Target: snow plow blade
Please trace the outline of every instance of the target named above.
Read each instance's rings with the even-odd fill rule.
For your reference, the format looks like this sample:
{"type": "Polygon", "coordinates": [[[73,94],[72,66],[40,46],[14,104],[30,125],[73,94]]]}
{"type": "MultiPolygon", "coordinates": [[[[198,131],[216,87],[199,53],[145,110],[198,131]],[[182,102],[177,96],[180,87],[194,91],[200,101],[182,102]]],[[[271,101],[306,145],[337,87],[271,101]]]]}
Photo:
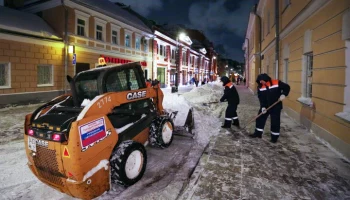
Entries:
{"type": "MultiPolygon", "coordinates": [[[[176,126],[174,132],[175,135],[185,136],[194,138],[195,134],[193,131],[193,130],[195,127],[193,111],[193,108],[190,108],[187,115],[185,122],[183,126],[176,126]]],[[[178,111],[173,111],[175,112],[168,113],[168,116],[174,121],[178,113],[178,111]]]]}

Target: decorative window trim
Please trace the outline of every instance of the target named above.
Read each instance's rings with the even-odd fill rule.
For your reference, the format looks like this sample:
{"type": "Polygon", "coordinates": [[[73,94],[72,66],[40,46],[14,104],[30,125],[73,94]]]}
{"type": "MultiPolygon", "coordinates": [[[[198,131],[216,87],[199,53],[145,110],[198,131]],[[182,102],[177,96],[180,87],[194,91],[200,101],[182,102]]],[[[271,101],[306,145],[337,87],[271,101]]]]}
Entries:
{"type": "Polygon", "coordinates": [[[51,67],[52,72],[51,75],[51,83],[47,84],[37,84],[37,87],[43,87],[54,86],[54,66],[51,64],[38,64],[36,65],[37,67],[37,74],[38,72],[38,66],[46,66],[51,67]]]}
{"type": "Polygon", "coordinates": [[[8,70],[8,75],[7,73],[8,79],[8,84],[3,86],[0,86],[0,89],[7,89],[11,88],[11,63],[9,62],[0,62],[0,64],[7,64],[8,70]]]}
{"type": "Polygon", "coordinates": [[[86,35],[82,36],[79,35],[80,37],[89,37],[89,21],[90,15],[86,13],[82,12],[78,10],[75,10],[75,35],[78,35],[78,34],[77,30],[78,32],[77,28],[78,24],[77,23],[78,19],[84,20],[85,22],[85,27],[84,34],[86,35]]]}

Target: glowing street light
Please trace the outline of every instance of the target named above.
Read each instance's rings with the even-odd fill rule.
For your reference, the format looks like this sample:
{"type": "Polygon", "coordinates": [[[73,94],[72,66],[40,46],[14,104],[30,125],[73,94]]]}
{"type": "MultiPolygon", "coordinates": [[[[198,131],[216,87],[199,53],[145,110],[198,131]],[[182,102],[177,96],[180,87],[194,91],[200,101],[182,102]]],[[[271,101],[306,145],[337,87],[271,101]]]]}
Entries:
{"type": "Polygon", "coordinates": [[[185,40],[183,39],[187,36],[183,33],[180,33],[179,35],[179,39],[181,40],[185,40]]]}

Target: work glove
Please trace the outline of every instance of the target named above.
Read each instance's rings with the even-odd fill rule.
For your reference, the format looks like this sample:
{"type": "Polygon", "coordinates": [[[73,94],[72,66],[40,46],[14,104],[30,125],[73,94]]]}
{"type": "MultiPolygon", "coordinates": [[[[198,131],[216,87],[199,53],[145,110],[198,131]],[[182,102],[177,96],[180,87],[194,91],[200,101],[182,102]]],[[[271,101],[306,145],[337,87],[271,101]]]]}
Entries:
{"type": "Polygon", "coordinates": [[[282,94],[279,99],[281,100],[279,101],[283,101],[285,99],[285,95],[282,94]]]}
{"type": "Polygon", "coordinates": [[[266,114],[267,110],[264,106],[262,109],[261,107],[261,112],[264,114],[266,114]]]}

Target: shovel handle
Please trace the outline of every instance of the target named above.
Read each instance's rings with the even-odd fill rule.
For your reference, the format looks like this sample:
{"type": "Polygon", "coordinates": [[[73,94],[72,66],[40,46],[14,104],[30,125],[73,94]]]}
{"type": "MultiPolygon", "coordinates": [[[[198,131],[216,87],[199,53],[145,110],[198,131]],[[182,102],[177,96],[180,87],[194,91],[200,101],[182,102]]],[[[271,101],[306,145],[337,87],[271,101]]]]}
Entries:
{"type": "MultiPolygon", "coordinates": [[[[243,129],[247,127],[246,126],[250,124],[250,123],[254,121],[262,115],[265,113],[261,112],[260,114],[250,120],[243,128],[243,129]]],[[[282,101],[280,99],[274,103],[265,110],[267,111],[271,109],[271,108],[280,102],[282,101]]]]}

